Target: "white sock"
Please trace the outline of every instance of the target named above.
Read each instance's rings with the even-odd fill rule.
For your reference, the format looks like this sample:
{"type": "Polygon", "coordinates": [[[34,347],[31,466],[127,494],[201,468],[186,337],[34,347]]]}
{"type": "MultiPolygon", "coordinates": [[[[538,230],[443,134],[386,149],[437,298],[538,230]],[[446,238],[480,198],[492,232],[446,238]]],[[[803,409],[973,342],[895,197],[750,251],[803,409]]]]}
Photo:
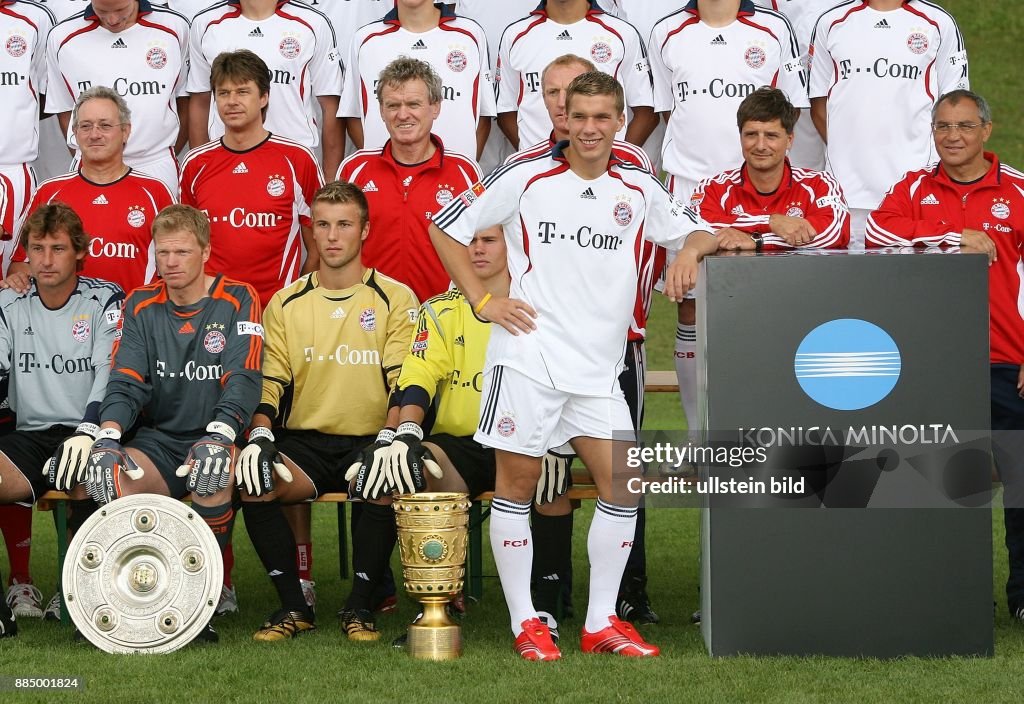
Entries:
{"type": "Polygon", "coordinates": [[[512,630],[517,638],[522,631],[522,622],[538,616],[532,601],[530,586],[533,557],[532,535],[529,520],[531,502],[520,503],[507,499],[494,497],[491,502],[490,527],[490,539],[494,558],[510,615],[512,630]]]}
{"type": "Polygon", "coordinates": [[[682,407],[685,414],[691,439],[700,426],[697,413],[696,331],[696,325],[686,325],[677,323],[675,350],[675,363],[682,407]]]}
{"type": "Polygon", "coordinates": [[[614,505],[598,499],[588,538],[588,553],[590,564],[590,587],[585,629],[592,634],[610,625],[609,617],[615,615],[615,605],[622,576],[632,547],[636,524],[637,508],[614,505]]]}

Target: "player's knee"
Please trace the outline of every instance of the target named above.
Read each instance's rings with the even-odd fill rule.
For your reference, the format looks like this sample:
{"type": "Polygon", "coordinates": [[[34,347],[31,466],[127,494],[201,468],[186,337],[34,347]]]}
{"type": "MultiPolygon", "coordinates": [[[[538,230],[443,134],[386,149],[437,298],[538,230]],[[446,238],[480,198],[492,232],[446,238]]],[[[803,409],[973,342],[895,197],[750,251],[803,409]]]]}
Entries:
{"type": "Polygon", "coordinates": [[[696,322],[696,309],[695,300],[687,299],[684,300],[678,305],[677,316],[678,323],[685,325],[694,325],[696,322]]]}

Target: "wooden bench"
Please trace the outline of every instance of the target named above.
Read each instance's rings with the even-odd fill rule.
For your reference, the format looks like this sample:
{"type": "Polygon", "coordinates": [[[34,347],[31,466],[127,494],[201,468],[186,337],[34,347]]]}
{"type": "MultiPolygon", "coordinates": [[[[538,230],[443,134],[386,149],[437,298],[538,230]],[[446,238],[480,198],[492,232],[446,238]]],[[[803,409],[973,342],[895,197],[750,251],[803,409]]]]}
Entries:
{"type": "MultiPolygon", "coordinates": [[[[485,492],[473,501],[470,510],[466,578],[466,595],[479,600],[483,592],[483,552],[482,525],[489,512],[484,509],[483,502],[490,502],[494,492],[485,492]]],[[[38,499],[37,508],[43,511],[56,511],[58,557],[58,568],[61,573],[68,546],[67,533],[67,503],[69,496],[64,492],[50,491],[38,499]]],[[[348,536],[346,514],[347,494],[342,492],[322,494],[314,503],[337,503],[339,572],[341,580],[349,578],[348,536]]],[[[586,469],[578,464],[573,473],[573,485],[568,494],[570,499],[576,501],[597,499],[598,491],[586,469]]],[[[678,386],[675,371],[647,371],[645,389],[646,393],[678,393],[678,386]]],[[[62,622],[67,622],[67,610],[62,608],[62,622]]]]}

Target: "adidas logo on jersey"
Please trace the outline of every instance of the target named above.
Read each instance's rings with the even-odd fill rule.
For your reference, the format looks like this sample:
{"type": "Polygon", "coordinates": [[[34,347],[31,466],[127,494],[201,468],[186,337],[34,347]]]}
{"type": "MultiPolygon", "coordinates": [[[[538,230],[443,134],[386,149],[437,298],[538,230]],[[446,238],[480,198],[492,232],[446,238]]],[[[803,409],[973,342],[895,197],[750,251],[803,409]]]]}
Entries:
{"type": "Polygon", "coordinates": [[[94,199],[93,198],[92,204],[97,205],[107,205],[108,201],[103,193],[101,194],[94,199]]]}
{"type": "Polygon", "coordinates": [[[732,208],[731,213],[731,214],[735,215],[739,215],[744,213],[745,212],[742,206],[743,205],[737,205],[732,208]]]}
{"type": "Polygon", "coordinates": [[[724,35],[719,34],[711,41],[711,45],[727,45],[727,43],[723,36],[724,35]]]}
{"type": "Polygon", "coordinates": [[[249,172],[244,162],[240,162],[232,171],[233,174],[245,174],[249,172]]]}
{"type": "Polygon", "coordinates": [[[890,28],[890,26],[887,21],[886,19],[882,19],[874,25],[874,28],[890,28]]]}
{"type": "Polygon", "coordinates": [[[411,48],[415,50],[424,50],[428,48],[421,38],[420,40],[413,44],[411,48]]]}
{"type": "Polygon", "coordinates": [[[256,28],[249,32],[248,35],[250,37],[260,38],[265,37],[258,26],[256,28]]]}
{"type": "Polygon", "coordinates": [[[111,48],[127,48],[126,44],[122,38],[118,38],[111,46],[111,48]]]}
{"type": "Polygon", "coordinates": [[[364,193],[373,192],[378,192],[379,190],[377,186],[375,185],[374,181],[371,180],[365,184],[362,190],[364,193]]]}
{"type": "Polygon", "coordinates": [[[179,328],[178,333],[181,334],[191,334],[195,333],[195,329],[192,325],[190,321],[187,321],[179,328]]]}
{"type": "Polygon", "coordinates": [[[465,346],[464,336],[462,335],[458,335],[453,343],[457,346],[465,346]]]}
{"type": "Polygon", "coordinates": [[[580,198],[587,199],[596,200],[596,196],[591,188],[588,187],[581,195],[580,198]]]}
{"type": "Polygon", "coordinates": [[[933,193],[929,193],[927,196],[920,201],[920,205],[939,205],[939,200],[935,197],[933,193]]]}
{"type": "Polygon", "coordinates": [[[331,313],[329,317],[336,320],[345,318],[346,315],[343,309],[339,306],[331,313]]]}
{"type": "Polygon", "coordinates": [[[569,30],[563,30],[563,32],[559,34],[556,38],[556,40],[572,40],[572,38],[568,31],[569,30]]]}
{"type": "Polygon", "coordinates": [[[29,336],[33,336],[34,332],[30,324],[29,326],[24,329],[23,334],[24,335],[29,336]]]}

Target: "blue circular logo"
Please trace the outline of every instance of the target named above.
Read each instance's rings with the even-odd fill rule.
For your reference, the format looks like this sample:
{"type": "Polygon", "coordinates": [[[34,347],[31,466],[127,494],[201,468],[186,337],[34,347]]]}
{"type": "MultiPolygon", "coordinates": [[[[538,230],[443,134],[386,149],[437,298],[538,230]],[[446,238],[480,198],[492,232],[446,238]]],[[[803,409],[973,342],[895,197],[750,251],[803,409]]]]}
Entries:
{"type": "Polygon", "coordinates": [[[901,371],[901,356],[896,343],[888,333],[876,325],[860,319],[838,319],[820,325],[807,334],[799,346],[795,356],[794,369],[797,380],[806,394],[819,404],[837,410],[858,410],[874,405],[886,397],[897,384],[901,371]]]}

